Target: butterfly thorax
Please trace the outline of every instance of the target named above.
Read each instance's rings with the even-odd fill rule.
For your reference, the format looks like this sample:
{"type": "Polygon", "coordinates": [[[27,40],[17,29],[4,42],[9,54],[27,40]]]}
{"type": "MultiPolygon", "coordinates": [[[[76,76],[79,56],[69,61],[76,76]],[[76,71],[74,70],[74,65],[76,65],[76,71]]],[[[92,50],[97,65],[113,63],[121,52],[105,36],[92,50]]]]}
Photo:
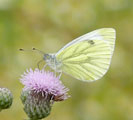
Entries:
{"type": "Polygon", "coordinates": [[[62,63],[57,60],[55,54],[44,54],[44,58],[43,58],[49,67],[56,71],[57,72],[61,72],[61,69],[62,63]]]}

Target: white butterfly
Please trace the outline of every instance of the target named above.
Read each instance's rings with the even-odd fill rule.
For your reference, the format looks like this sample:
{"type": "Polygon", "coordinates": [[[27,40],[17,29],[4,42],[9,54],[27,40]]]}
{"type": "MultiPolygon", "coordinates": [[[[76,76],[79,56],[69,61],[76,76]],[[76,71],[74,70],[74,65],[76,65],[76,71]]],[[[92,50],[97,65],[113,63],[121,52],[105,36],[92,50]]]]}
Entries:
{"type": "Polygon", "coordinates": [[[66,45],[55,54],[44,54],[44,60],[45,60],[47,65],[51,68],[57,72],[63,72],[79,80],[86,81],[88,82],[100,79],[107,71],[110,65],[111,59],[113,54],[115,43],[116,33],[114,29],[110,28],[101,28],[103,29],[99,29],[86,34],[72,41],[66,45]]]}

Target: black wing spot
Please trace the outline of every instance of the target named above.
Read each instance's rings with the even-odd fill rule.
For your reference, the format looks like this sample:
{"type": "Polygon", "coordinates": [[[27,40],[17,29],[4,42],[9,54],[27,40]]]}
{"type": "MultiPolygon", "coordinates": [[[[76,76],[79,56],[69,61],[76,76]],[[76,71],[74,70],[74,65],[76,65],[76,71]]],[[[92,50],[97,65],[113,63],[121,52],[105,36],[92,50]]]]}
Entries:
{"type": "Polygon", "coordinates": [[[88,43],[92,45],[96,44],[95,43],[93,40],[89,40],[88,43]]]}

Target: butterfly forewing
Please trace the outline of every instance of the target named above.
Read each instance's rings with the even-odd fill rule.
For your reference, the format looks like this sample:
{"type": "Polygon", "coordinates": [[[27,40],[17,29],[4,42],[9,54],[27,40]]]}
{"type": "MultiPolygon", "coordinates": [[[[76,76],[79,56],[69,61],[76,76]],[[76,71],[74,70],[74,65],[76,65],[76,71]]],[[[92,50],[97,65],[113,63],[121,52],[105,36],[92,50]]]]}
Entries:
{"type": "Polygon", "coordinates": [[[111,48],[112,53],[114,50],[115,45],[115,41],[116,33],[114,29],[110,28],[103,28],[105,29],[101,29],[100,28],[99,33],[103,38],[103,40],[107,41],[109,44],[111,48]]]}
{"type": "Polygon", "coordinates": [[[108,43],[110,47],[112,52],[114,51],[115,42],[116,34],[115,29],[111,28],[100,28],[102,29],[95,30],[79,37],[75,39],[67,44],[55,54],[57,55],[64,51],[65,48],[69,47],[69,46],[74,44],[80,41],[88,40],[92,41],[90,40],[102,40],[106,42],[107,42],[107,45],[108,43]]]}
{"type": "Polygon", "coordinates": [[[109,28],[106,28],[102,29],[96,30],[90,33],[88,33],[76,39],[69,43],[60,50],[56,55],[56,59],[62,63],[62,71],[68,74],[77,79],[85,81],[93,81],[101,78],[107,71],[109,67],[113,51],[115,42],[115,33],[114,29],[109,28]]]}

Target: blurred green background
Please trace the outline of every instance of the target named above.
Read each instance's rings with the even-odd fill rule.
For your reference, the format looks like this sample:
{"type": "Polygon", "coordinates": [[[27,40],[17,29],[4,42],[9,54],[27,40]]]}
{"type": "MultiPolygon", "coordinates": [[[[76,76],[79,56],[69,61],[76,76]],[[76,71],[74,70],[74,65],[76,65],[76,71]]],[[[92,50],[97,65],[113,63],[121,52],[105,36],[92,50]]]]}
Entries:
{"type": "Polygon", "coordinates": [[[63,74],[62,79],[63,83],[70,89],[71,98],[63,102],[55,103],[52,110],[51,115],[44,120],[133,120],[133,0],[0,0],[0,86],[9,88],[14,95],[14,101],[12,106],[10,109],[0,112],[0,120],[23,120],[27,117],[23,110],[23,106],[19,98],[21,91],[23,87],[19,81],[20,75],[28,68],[33,68],[37,67],[37,63],[43,56],[34,52],[20,52],[18,48],[32,49],[33,46],[47,53],[51,53],[56,52],[67,43],[79,36],[96,29],[106,27],[112,27],[116,29],[117,33],[116,46],[111,66],[107,74],[100,80],[95,82],[89,83],[85,83],[72,78],[69,76],[63,74]]]}

